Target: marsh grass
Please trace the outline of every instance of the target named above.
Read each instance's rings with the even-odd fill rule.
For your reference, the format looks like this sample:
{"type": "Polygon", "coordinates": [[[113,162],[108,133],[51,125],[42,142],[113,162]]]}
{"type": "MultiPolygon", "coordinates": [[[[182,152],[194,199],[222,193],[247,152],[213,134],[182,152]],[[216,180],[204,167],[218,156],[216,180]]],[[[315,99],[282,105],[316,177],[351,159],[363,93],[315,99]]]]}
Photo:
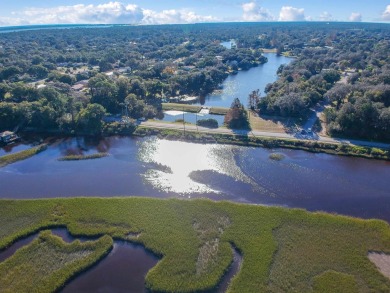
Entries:
{"type": "Polygon", "coordinates": [[[106,157],[110,154],[107,153],[94,153],[96,154],[82,155],[71,155],[62,157],[57,160],[61,161],[72,161],[85,160],[96,159],[106,157]]]}
{"type": "Polygon", "coordinates": [[[9,164],[15,163],[15,162],[27,159],[47,149],[47,145],[46,144],[42,144],[42,145],[18,152],[0,157],[0,167],[3,167],[9,164]]]}
{"type": "Polygon", "coordinates": [[[71,278],[95,263],[111,250],[113,242],[109,236],[105,236],[100,239],[83,243],[79,241],[75,241],[70,244],[65,243],[60,237],[53,236],[50,231],[45,231],[40,233],[39,237],[27,246],[20,249],[9,259],[0,264],[0,292],[52,292],[62,287],[71,278]]]}
{"type": "MultiPolygon", "coordinates": [[[[98,236],[105,235],[120,239],[129,239],[128,235],[138,235],[131,240],[141,244],[161,258],[158,264],[148,272],[145,282],[148,290],[162,292],[190,292],[206,290],[213,290],[222,278],[232,261],[231,245],[234,245],[244,258],[239,272],[231,281],[228,292],[311,292],[346,284],[351,288],[355,286],[351,280],[355,279],[360,292],[390,292],[390,280],[383,276],[370,261],[367,256],[369,251],[390,252],[390,229],[386,222],[375,220],[365,220],[319,213],[310,213],[302,210],[288,209],[203,200],[186,201],[174,199],[163,200],[159,199],[131,197],[133,198],[79,198],[14,201],[0,200],[0,248],[5,246],[22,235],[50,225],[66,226],[72,235],[98,236]],[[5,224],[20,220],[24,219],[21,225],[5,224]],[[336,284],[331,280],[336,279],[336,284]]],[[[16,254],[7,260],[8,264],[7,271],[0,265],[0,276],[10,277],[8,271],[14,269],[15,261],[21,258],[16,254]]],[[[45,262],[43,266],[49,277],[57,280],[55,285],[64,281],[45,262]]],[[[27,270],[23,279],[34,278],[34,274],[27,270]]]]}
{"type": "Polygon", "coordinates": [[[280,161],[284,159],[286,157],[282,154],[278,153],[271,153],[269,156],[269,157],[271,160],[280,161]]]}

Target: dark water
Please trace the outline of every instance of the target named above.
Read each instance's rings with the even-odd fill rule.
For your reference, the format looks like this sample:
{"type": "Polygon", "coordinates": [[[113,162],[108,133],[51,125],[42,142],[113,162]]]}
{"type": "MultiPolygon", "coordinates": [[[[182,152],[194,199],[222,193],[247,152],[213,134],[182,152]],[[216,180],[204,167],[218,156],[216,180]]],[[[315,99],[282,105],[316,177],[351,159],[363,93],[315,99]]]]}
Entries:
{"type": "Polygon", "coordinates": [[[153,254],[146,252],[144,248],[127,242],[115,241],[113,250],[101,261],[96,265],[70,282],[61,292],[65,293],[68,292],[115,292],[145,292],[145,277],[148,271],[157,264],[158,260],[153,254]]]}
{"type": "Polygon", "coordinates": [[[247,71],[239,71],[237,75],[230,75],[222,84],[223,88],[222,92],[216,92],[205,97],[205,99],[200,101],[200,104],[212,107],[230,107],[233,100],[237,97],[246,107],[249,94],[254,90],[260,89],[261,95],[264,96],[264,90],[267,84],[276,81],[278,77],[276,73],[280,65],[289,63],[294,59],[276,55],[273,53],[265,53],[264,56],[268,58],[268,62],[253,68],[247,71]]]}
{"type": "Polygon", "coordinates": [[[228,271],[223,277],[221,281],[221,282],[215,292],[222,293],[226,292],[229,286],[231,281],[233,278],[239,271],[241,267],[243,258],[236,248],[232,248],[233,254],[233,261],[228,271]]]}
{"type": "MultiPolygon", "coordinates": [[[[128,138],[112,137],[103,139],[69,138],[55,140],[46,151],[26,160],[0,168],[0,198],[36,198],[82,196],[139,196],[191,198],[207,197],[216,200],[228,200],[255,204],[278,205],[288,207],[298,207],[313,211],[319,210],[365,218],[378,218],[390,222],[390,162],[316,154],[295,150],[251,148],[224,145],[200,144],[163,140],[154,137],[142,138],[128,138]],[[73,153],[94,153],[97,152],[109,152],[110,156],[96,160],[63,162],[56,160],[61,156],[73,153]],[[282,153],[285,157],[282,161],[274,161],[268,158],[272,152],[282,153]]],[[[144,274],[157,263],[157,259],[141,247],[122,242],[116,242],[113,251],[94,267],[76,278],[64,288],[63,292],[144,292],[144,274]]],[[[0,261],[9,257],[18,249],[34,239],[34,235],[17,242],[6,250],[0,253],[0,261]]],[[[231,279],[239,269],[240,260],[235,252],[236,261],[218,289],[222,293],[227,287],[231,279]]],[[[56,233],[67,241],[74,240],[65,229],[58,229],[56,233]]]]}
{"type": "Polygon", "coordinates": [[[390,222],[390,162],[310,153],[296,150],[250,148],[224,145],[200,144],[163,140],[151,137],[142,139],[112,137],[100,140],[90,140],[83,138],[59,139],[45,151],[29,159],[0,168],[0,198],[37,198],[83,196],[139,196],[193,198],[206,197],[216,200],[229,200],[255,204],[278,205],[289,207],[297,207],[315,211],[319,210],[365,218],[379,218],[390,222]],[[110,153],[108,157],[94,160],[65,162],[56,160],[61,156],[71,153],[93,153],[98,151],[110,153]],[[281,161],[269,160],[269,155],[276,151],[281,153],[286,157],[281,161]]]}
{"type": "Polygon", "coordinates": [[[22,151],[28,149],[32,147],[31,145],[22,143],[21,142],[17,142],[17,143],[12,144],[2,147],[0,147],[0,156],[2,156],[12,154],[16,152],[22,151]]]}
{"type": "MultiPolygon", "coordinates": [[[[37,237],[39,233],[35,233],[19,240],[14,243],[9,247],[6,249],[2,251],[0,251],[0,262],[4,261],[10,257],[19,249],[29,244],[37,237]]],[[[75,240],[75,238],[69,234],[69,232],[64,228],[55,228],[51,229],[52,234],[53,234],[62,238],[65,242],[69,243],[75,240]]],[[[85,239],[80,240],[85,242],[85,239]]]]}
{"type": "MultiPolygon", "coordinates": [[[[115,241],[113,249],[105,258],[88,270],[75,278],[60,291],[63,292],[145,292],[144,280],[147,273],[151,268],[157,264],[158,258],[154,255],[146,251],[142,246],[122,241],[115,241]]],[[[0,252],[0,263],[12,256],[17,250],[31,243],[38,236],[38,232],[16,242],[5,250],[0,252]]],[[[64,241],[69,243],[77,239],[84,241],[90,240],[86,238],[75,238],[70,234],[66,228],[56,228],[51,230],[53,234],[61,237],[64,241]]]]}

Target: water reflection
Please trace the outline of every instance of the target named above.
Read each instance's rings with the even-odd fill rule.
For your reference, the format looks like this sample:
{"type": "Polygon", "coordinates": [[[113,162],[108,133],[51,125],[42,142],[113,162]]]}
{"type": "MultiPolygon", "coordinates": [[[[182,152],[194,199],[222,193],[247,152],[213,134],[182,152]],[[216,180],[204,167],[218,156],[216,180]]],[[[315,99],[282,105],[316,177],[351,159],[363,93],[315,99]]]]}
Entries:
{"type": "Polygon", "coordinates": [[[390,180],[390,162],[317,154],[294,150],[252,148],[214,144],[200,144],[151,138],[110,137],[99,140],[79,139],[58,139],[45,151],[31,158],[0,168],[0,198],[28,198],[86,196],[135,196],[170,197],[207,197],[214,200],[230,200],[239,202],[304,208],[310,210],[320,210],[366,218],[380,218],[390,222],[390,190],[388,184],[390,180]],[[61,162],[56,159],[71,151],[96,152],[102,150],[108,152],[109,156],[101,159],[84,161],[61,162]],[[282,154],[286,157],[281,161],[269,160],[269,154],[275,151],[282,154]]]}
{"type": "Polygon", "coordinates": [[[233,100],[237,97],[245,104],[248,96],[253,90],[260,89],[261,95],[264,95],[264,90],[267,84],[276,81],[278,77],[277,75],[277,71],[280,65],[290,63],[293,59],[271,53],[267,53],[263,55],[269,59],[267,63],[258,66],[246,71],[239,71],[237,75],[231,75],[226,78],[222,85],[223,90],[214,92],[206,96],[205,99],[200,101],[200,103],[210,107],[230,107],[233,100]]]}
{"type": "Polygon", "coordinates": [[[149,168],[143,175],[145,179],[157,189],[167,192],[172,192],[182,194],[205,193],[220,193],[207,184],[198,183],[191,178],[191,174],[196,171],[214,171],[218,173],[226,175],[237,181],[256,184],[251,179],[246,176],[236,164],[234,158],[234,150],[239,150],[233,146],[224,146],[208,144],[196,144],[178,141],[161,140],[156,138],[151,138],[140,143],[139,156],[140,161],[146,163],[153,163],[152,168],[149,168]],[[165,167],[163,171],[155,168],[156,164],[165,167]]]}

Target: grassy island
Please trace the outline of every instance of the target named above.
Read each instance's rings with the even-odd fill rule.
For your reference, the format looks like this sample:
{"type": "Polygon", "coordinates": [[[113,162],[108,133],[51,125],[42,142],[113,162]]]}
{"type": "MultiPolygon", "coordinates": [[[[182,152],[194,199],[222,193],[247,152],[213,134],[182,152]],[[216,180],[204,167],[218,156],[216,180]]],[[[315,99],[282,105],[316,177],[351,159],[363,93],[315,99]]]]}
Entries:
{"type": "Polygon", "coordinates": [[[0,248],[5,249],[21,237],[52,227],[66,227],[72,235],[102,237],[94,241],[66,243],[46,231],[31,243],[0,264],[0,292],[31,292],[37,289],[34,281],[44,277],[46,282],[39,288],[39,292],[50,292],[62,287],[66,280],[73,277],[105,255],[112,245],[112,238],[138,242],[162,258],[146,277],[146,287],[152,291],[167,292],[188,292],[212,290],[223,276],[232,261],[232,246],[236,247],[243,257],[241,268],[229,285],[228,292],[332,292],[336,288],[343,288],[343,292],[390,292],[390,280],[384,276],[368,258],[369,251],[390,253],[390,229],[387,223],[377,220],[365,220],[322,213],[311,213],[297,209],[288,209],[203,200],[186,201],[173,199],[131,198],[83,198],[28,200],[0,200],[0,248]],[[18,282],[10,282],[11,278],[18,278],[18,282]]]}
{"type": "Polygon", "coordinates": [[[47,145],[46,144],[42,144],[42,145],[25,150],[15,153],[8,155],[7,155],[0,157],[0,167],[3,167],[9,164],[15,163],[15,162],[27,159],[47,149],[47,145]]]}
{"type": "Polygon", "coordinates": [[[61,161],[72,161],[85,160],[96,159],[106,157],[110,154],[107,153],[94,153],[96,154],[84,155],[70,155],[62,157],[57,160],[61,161]]]}

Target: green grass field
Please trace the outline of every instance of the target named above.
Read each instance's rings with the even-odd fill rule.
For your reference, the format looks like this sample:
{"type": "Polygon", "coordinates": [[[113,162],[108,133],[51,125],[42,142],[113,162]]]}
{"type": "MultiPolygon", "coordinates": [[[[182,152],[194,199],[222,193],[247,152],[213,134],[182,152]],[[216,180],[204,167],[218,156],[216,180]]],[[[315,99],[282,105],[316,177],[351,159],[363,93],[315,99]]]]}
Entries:
{"type": "Polygon", "coordinates": [[[202,107],[197,105],[193,105],[176,103],[162,103],[162,109],[165,110],[172,110],[197,113],[201,110],[202,107]]]}
{"type": "Polygon", "coordinates": [[[5,248],[20,237],[55,226],[66,226],[72,235],[101,236],[100,240],[68,244],[46,232],[28,246],[22,249],[0,265],[0,291],[25,292],[35,292],[35,280],[45,276],[45,284],[39,292],[49,292],[55,290],[69,278],[104,255],[112,245],[112,238],[138,242],[163,258],[146,276],[146,287],[153,291],[172,292],[190,292],[213,289],[232,262],[232,244],[244,255],[241,269],[229,285],[229,292],[390,292],[390,280],[381,274],[367,256],[370,251],[390,253],[390,228],[387,223],[377,220],[364,220],[321,213],[310,213],[302,210],[288,209],[203,200],[188,201],[173,199],[132,198],[79,198],[15,201],[0,200],[0,248],[5,248]],[[40,264],[31,269],[28,264],[31,260],[40,264]],[[61,259],[60,264],[52,265],[55,259],[61,259]],[[17,283],[4,281],[13,278],[17,283]],[[45,257],[39,257],[44,252],[45,257]]]}

